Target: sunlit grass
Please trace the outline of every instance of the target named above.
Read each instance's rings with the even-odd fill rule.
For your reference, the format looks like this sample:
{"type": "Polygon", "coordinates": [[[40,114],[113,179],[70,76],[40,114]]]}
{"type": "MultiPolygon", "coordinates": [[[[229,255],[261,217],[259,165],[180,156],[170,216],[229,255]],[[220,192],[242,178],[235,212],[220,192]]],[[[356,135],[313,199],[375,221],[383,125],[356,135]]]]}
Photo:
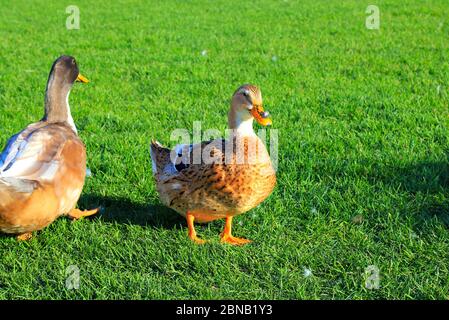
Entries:
{"type": "Polygon", "coordinates": [[[280,299],[449,298],[449,174],[448,165],[449,15],[447,1],[377,1],[381,14],[380,30],[367,30],[365,24],[367,2],[353,1],[177,1],[133,1],[76,1],[80,9],[80,30],[66,30],[65,3],[42,1],[2,1],[0,15],[0,142],[4,144],[9,136],[42,117],[45,85],[52,62],[63,53],[76,56],[82,72],[92,83],[74,86],[70,98],[72,113],[87,150],[92,176],[87,179],[80,206],[87,209],[102,204],[106,210],[99,217],[72,222],[62,218],[24,244],[10,237],[0,237],[0,298],[188,299],[193,298],[280,299]],[[152,178],[148,145],[152,137],[170,146],[170,131],[176,128],[192,128],[193,121],[202,121],[202,128],[226,129],[230,96],[239,85],[250,82],[259,85],[280,137],[278,185],[271,197],[257,208],[235,220],[235,234],[254,240],[246,247],[223,246],[217,240],[224,223],[220,221],[196,228],[201,236],[212,243],[198,247],[188,241],[185,223],[177,214],[161,205],[152,178]],[[365,286],[365,269],[372,264],[380,269],[380,289],[370,291],[365,286]],[[73,264],[79,267],[81,279],[78,291],[65,289],[66,269],[73,264]]]}

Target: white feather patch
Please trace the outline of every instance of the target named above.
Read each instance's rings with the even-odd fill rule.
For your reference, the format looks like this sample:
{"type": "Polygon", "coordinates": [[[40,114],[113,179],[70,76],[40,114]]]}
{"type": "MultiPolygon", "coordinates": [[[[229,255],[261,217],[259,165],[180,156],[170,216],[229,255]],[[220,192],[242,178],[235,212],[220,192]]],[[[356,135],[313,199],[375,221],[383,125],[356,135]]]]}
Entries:
{"type": "Polygon", "coordinates": [[[171,188],[177,190],[182,189],[182,185],[179,183],[173,183],[171,186],[171,188]]]}

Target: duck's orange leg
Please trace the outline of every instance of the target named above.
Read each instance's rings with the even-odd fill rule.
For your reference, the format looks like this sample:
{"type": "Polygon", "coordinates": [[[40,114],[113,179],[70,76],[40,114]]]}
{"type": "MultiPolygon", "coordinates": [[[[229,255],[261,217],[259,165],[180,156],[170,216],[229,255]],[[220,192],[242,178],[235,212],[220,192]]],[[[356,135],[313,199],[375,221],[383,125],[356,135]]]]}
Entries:
{"type": "Polygon", "coordinates": [[[16,236],[16,239],[19,241],[26,241],[31,239],[32,237],[32,232],[27,232],[16,236]]]}
{"type": "Polygon", "coordinates": [[[194,227],[194,219],[195,219],[194,215],[188,212],[187,211],[186,217],[188,228],[189,233],[188,234],[189,238],[197,244],[203,244],[207,241],[198,238],[194,227]]]}
{"type": "Polygon", "coordinates": [[[226,216],[226,221],[225,225],[224,230],[221,235],[221,242],[230,244],[235,245],[241,245],[246,244],[251,242],[251,241],[247,239],[234,237],[231,232],[232,230],[232,221],[233,217],[232,216],[228,216],[227,218],[226,216]]]}
{"type": "Polygon", "coordinates": [[[101,208],[97,208],[92,210],[81,210],[74,208],[67,214],[69,217],[75,220],[85,217],[93,215],[99,212],[101,208]]]}

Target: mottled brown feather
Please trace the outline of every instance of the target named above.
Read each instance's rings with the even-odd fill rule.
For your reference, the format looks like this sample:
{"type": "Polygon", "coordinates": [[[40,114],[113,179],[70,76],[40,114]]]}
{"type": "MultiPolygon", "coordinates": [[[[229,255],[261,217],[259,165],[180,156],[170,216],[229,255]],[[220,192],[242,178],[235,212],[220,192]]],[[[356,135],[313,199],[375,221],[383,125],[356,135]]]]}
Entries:
{"type": "Polygon", "coordinates": [[[194,145],[190,154],[191,160],[196,148],[212,150],[215,155],[219,155],[222,162],[209,164],[203,161],[199,164],[191,164],[185,169],[176,174],[164,174],[162,170],[166,165],[170,165],[170,150],[154,144],[152,146],[158,165],[158,171],[155,175],[157,186],[162,202],[182,215],[189,211],[196,213],[196,221],[204,222],[229,216],[241,214],[255,207],[270,195],[276,183],[276,178],[267,150],[257,136],[244,138],[243,152],[246,158],[249,154],[248,145],[253,143],[257,146],[256,151],[258,155],[254,163],[238,163],[236,152],[232,152],[232,159],[225,163],[225,148],[236,149],[236,139],[226,140],[221,139],[194,145]]]}

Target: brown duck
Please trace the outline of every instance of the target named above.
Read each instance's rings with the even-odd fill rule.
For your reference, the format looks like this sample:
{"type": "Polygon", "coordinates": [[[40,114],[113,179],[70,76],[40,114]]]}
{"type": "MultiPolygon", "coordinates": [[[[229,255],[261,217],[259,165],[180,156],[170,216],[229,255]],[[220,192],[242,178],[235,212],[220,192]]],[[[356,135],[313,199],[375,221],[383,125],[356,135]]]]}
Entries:
{"type": "Polygon", "coordinates": [[[247,239],[234,237],[231,232],[233,217],[246,212],[257,206],[270,195],[276,184],[276,176],[268,153],[265,146],[253,130],[253,120],[264,126],[272,124],[267,112],[263,111],[261,91],[255,85],[243,85],[234,93],[228,118],[228,123],[232,133],[228,139],[219,139],[192,145],[179,145],[173,150],[162,147],[158,142],[153,141],[151,147],[151,155],[153,166],[153,172],[156,182],[158,192],[162,202],[182,215],[186,218],[189,230],[189,237],[198,244],[205,241],[198,238],[194,226],[194,222],[204,223],[219,219],[226,219],[224,230],[221,235],[221,242],[238,245],[249,243],[247,239]]]}

